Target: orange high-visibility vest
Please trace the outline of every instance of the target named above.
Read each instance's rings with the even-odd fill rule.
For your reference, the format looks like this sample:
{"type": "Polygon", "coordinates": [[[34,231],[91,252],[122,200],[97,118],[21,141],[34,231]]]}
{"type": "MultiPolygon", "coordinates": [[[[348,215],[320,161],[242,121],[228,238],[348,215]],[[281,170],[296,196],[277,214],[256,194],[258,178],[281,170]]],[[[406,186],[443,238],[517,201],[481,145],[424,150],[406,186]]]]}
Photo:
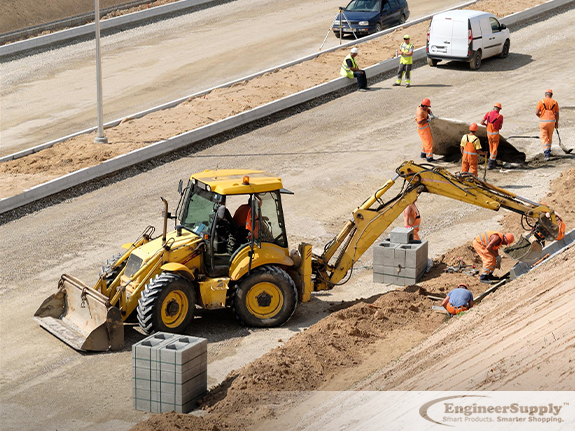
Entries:
{"type": "Polygon", "coordinates": [[[557,104],[555,100],[551,98],[547,98],[540,101],[543,106],[540,117],[541,122],[555,122],[555,114],[554,110],[557,104]]]}
{"type": "Polygon", "coordinates": [[[499,236],[500,240],[501,240],[499,245],[493,247],[494,250],[498,250],[503,244],[503,239],[504,235],[501,233],[494,231],[488,231],[481,233],[483,234],[478,235],[475,239],[478,243],[486,247],[488,246],[490,241],[489,239],[492,235],[496,235],[499,236]]]}

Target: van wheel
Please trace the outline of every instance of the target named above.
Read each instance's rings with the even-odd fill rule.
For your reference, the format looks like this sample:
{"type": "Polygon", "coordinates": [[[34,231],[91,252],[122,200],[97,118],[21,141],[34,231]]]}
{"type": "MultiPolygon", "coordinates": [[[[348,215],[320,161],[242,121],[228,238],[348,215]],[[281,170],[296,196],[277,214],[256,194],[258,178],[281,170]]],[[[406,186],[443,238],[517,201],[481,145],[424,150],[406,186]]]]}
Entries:
{"type": "Polygon", "coordinates": [[[440,60],[428,58],[427,61],[428,65],[431,67],[436,67],[440,60]]]}
{"type": "Polygon", "coordinates": [[[499,58],[507,58],[509,54],[510,48],[510,41],[508,40],[506,40],[503,47],[502,51],[499,55],[499,58]]]}
{"type": "Polygon", "coordinates": [[[477,50],[479,51],[475,51],[473,56],[470,62],[470,69],[474,70],[478,70],[480,68],[481,64],[481,50],[477,50]]]}

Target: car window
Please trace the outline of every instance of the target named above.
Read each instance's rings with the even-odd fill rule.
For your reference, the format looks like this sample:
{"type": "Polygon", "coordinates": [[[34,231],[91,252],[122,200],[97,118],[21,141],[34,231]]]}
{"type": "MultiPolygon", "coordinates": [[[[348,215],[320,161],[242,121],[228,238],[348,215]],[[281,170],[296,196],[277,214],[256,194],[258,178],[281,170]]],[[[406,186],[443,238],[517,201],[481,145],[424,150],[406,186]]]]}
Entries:
{"type": "Polygon", "coordinates": [[[500,30],[500,25],[496,18],[490,17],[489,19],[492,30],[492,32],[499,32],[500,30]]]}
{"type": "Polygon", "coordinates": [[[399,8],[398,0],[388,0],[389,3],[392,9],[394,9],[394,10],[399,8]]]}
{"type": "Polygon", "coordinates": [[[366,12],[378,12],[381,7],[381,0],[352,0],[348,5],[345,10],[347,11],[366,12]]]}
{"type": "Polygon", "coordinates": [[[383,5],[382,11],[387,12],[389,12],[391,9],[389,2],[390,1],[385,1],[383,5]]]}

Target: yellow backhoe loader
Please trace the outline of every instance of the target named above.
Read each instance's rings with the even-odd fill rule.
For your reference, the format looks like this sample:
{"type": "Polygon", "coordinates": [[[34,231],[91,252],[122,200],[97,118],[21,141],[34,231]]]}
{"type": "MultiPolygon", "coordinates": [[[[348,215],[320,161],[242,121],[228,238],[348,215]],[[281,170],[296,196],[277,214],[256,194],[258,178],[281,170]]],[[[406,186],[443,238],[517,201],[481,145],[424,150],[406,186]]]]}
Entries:
{"type": "Polygon", "coordinates": [[[310,301],[312,292],[331,289],[352,273],[353,265],[402,212],[421,193],[428,192],[497,211],[502,208],[522,214],[522,225],[531,233],[517,244],[522,256],[513,256],[519,260],[540,258],[542,241],[556,239],[559,231],[558,222],[552,209],[482,181],[469,174],[453,175],[443,168],[406,162],[396,170],[396,176],[386,183],[353,212],[352,217],[337,236],[325,246],[321,254],[312,254],[312,246],[304,243],[290,253],[284,221],[281,195],[290,192],[284,189],[280,178],[261,171],[249,170],[210,170],[192,175],[186,187],[180,182],[180,201],[175,215],[170,214],[164,198],[164,224],[162,234],[154,238],[154,227],[148,227],[134,243],[124,245],[125,252],[108,261],[93,288],[68,275],[62,275],[57,292],[45,300],[34,315],[40,325],[75,349],[91,351],[117,350],[123,347],[123,322],[134,314],[145,334],[160,331],[182,333],[193,318],[196,307],[207,309],[232,308],[237,318],[245,325],[259,327],[281,326],[292,316],[299,301],[310,301]],[[399,194],[385,202],[381,199],[399,177],[404,181],[399,194]],[[232,216],[226,205],[234,198],[244,202],[232,216]],[[175,230],[167,232],[168,219],[175,219],[175,230]]]}

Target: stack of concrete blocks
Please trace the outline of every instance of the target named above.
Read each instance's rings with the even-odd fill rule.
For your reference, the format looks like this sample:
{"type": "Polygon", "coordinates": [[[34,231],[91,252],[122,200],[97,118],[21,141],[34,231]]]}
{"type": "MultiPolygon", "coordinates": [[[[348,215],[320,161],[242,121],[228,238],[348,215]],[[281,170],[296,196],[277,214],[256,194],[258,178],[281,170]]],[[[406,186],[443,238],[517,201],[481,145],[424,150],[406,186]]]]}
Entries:
{"type": "Polygon", "coordinates": [[[187,413],[193,409],[197,401],[207,392],[207,339],[159,332],[133,345],[132,349],[133,363],[133,395],[134,409],[154,413],[170,412],[187,413]]]}
{"type": "Polygon", "coordinates": [[[392,284],[404,286],[414,284],[423,277],[428,264],[428,243],[425,239],[419,243],[413,241],[413,228],[394,228],[391,232],[389,237],[374,247],[373,268],[373,282],[378,283],[392,284]]]}

